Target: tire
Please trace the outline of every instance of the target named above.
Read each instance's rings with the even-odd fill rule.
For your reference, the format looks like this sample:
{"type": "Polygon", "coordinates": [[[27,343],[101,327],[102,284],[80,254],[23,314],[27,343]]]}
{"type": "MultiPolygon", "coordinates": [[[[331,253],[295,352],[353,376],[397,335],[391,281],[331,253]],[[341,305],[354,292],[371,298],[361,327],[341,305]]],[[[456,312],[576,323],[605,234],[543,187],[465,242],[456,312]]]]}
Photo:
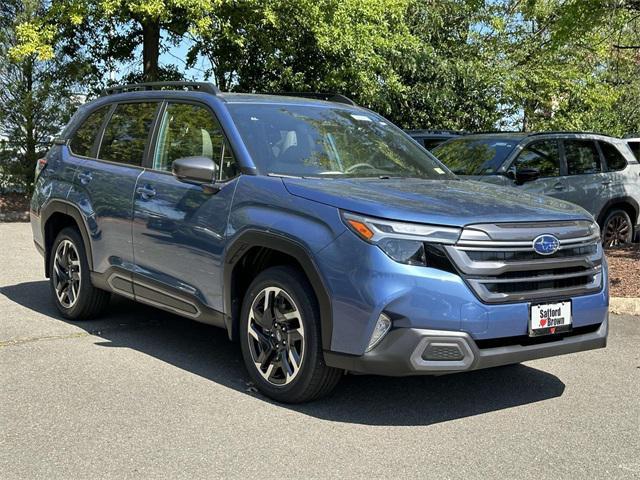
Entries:
{"type": "Polygon", "coordinates": [[[60,232],[54,241],[49,261],[49,269],[50,287],[56,306],[63,317],[72,320],[83,320],[97,317],[107,306],[110,298],[110,294],[93,286],[90,279],[90,272],[85,249],[81,236],[77,229],[68,226],[60,232]]]}
{"type": "Polygon", "coordinates": [[[633,227],[631,219],[626,211],[619,209],[614,209],[609,212],[605,218],[602,229],[602,240],[604,248],[609,248],[631,243],[633,239],[633,227]]]}
{"type": "Polygon", "coordinates": [[[300,403],[314,400],[330,393],[340,380],[343,371],[329,367],[325,364],[322,351],[319,308],[314,292],[307,279],[300,271],[288,266],[277,266],[262,271],[255,279],[247,290],[243,303],[239,329],[242,354],[248,372],[257,388],[265,395],[279,402],[288,403],[300,403]],[[257,367],[256,362],[262,363],[263,368],[257,367]]]}

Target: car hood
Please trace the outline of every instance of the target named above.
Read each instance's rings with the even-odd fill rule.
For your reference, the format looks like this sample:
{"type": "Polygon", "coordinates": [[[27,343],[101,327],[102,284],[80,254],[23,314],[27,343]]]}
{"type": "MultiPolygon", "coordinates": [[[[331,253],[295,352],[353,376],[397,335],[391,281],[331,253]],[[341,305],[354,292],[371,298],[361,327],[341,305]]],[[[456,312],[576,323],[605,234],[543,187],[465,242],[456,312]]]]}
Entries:
{"type": "Polygon", "coordinates": [[[530,221],[546,221],[592,219],[591,215],[580,207],[570,203],[544,196],[526,194],[517,190],[469,180],[436,180],[397,178],[387,179],[347,179],[283,178],[284,186],[293,195],[361,214],[390,219],[453,226],[461,226],[478,223],[530,221]]]}

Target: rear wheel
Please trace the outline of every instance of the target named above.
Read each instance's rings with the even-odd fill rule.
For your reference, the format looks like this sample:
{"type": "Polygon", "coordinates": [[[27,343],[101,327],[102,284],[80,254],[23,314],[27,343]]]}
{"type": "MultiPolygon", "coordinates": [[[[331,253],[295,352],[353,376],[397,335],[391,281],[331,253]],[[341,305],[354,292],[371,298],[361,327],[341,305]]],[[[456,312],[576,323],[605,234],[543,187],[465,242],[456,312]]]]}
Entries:
{"type": "Polygon", "coordinates": [[[89,267],[83,242],[79,233],[75,228],[67,227],[60,232],[53,243],[49,264],[50,285],[56,306],[62,315],[66,318],[74,320],[88,319],[97,316],[107,305],[110,297],[109,293],[96,288],[91,284],[89,267]]]}
{"type": "Polygon", "coordinates": [[[605,248],[609,248],[618,246],[632,242],[633,236],[633,228],[631,220],[627,212],[621,209],[617,209],[609,212],[603,224],[602,240],[605,248]]]}
{"type": "Polygon", "coordinates": [[[243,357],[248,371],[258,389],[266,395],[278,401],[292,403],[309,401],[329,393],[339,381],[342,372],[326,366],[322,355],[319,311],[315,295],[305,276],[294,268],[284,266],[268,268],[258,275],[247,291],[243,304],[240,329],[240,339],[243,357]]]}

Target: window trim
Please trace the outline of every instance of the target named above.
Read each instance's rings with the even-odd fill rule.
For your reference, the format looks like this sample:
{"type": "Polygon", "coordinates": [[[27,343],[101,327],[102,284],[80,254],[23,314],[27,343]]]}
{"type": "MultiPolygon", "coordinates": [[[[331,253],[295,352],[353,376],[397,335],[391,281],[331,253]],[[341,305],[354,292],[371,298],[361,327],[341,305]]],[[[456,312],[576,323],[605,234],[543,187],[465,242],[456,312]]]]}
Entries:
{"type": "Polygon", "coordinates": [[[144,158],[143,167],[144,168],[155,173],[167,174],[173,176],[172,171],[162,170],[153,168],[153,158],[158,145],[158,138],[163,117],[167,109],[170,104],[188,104],[204,108],[209,111],[221,131],[224,141],[230,150],[236,164],[238,172],[235,176],[223,179],[216,179],[215,181],[221,183],[229,182],[243,174],[242,167],[221,122],[213,109],[206,103],[198,100],[179,98],[172,99],[165,98],[156,113],[156,118],[153,125],[152,135],[149,136],[150,142],[150,147],[144,158]]]}
{"type": "Polygon", "coordinates": [[[548,142],[555,142],[558,150],[558,170],[559,172],[557,176],[541,176],[534,180],[552,179],[559,178],[563,176],[563,151],[561,145],[560,139],[556,138],[548,138],[546,139],[534,139],[530,141],[523,145],[520,145],[520,147],[513,158],[509,163],[504,172],[508,172],[515,164],[524,151],[524,150],[537,143],[548,142]]]}

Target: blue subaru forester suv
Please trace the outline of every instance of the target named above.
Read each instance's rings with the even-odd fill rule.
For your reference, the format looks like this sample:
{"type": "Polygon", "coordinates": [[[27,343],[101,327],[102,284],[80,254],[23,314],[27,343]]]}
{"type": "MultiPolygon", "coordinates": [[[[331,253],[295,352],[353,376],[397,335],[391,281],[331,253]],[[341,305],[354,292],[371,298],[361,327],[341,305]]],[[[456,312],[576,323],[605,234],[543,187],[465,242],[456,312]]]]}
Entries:
{"type": "Polygon", "coordinates": [[[80,108],[48,154],[38,163],[36,186],[31,205],[31,220],[35,244],[44,257],[54,302],[64,317],[76,320],[92,318],[105,308],[112,293],[226,329],[231,339],[238,339],[249,374],[262,392],[281,402],[303,402],[330,392],[345,372],[396,375],[453,373],[513,363],[606,346],[608,325],[607,267],[602,251],[599,228],[590,215],[574,204],[471,181],[462,181],[391,122],[339,95],[279,96],[222,93],[208,83],[173,83],[118,86],[80,108]]]}

